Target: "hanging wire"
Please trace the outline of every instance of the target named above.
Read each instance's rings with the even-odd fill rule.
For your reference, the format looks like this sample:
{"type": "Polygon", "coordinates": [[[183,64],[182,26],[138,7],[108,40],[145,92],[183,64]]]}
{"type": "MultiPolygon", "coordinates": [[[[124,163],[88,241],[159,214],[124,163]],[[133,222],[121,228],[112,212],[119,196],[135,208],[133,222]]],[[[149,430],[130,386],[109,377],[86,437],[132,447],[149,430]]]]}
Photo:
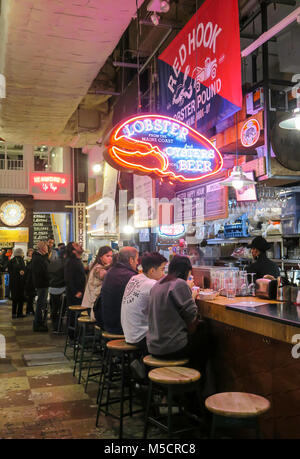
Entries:
{"type": "Polygon", "coordinates": [[[238,115],[237,111],[235,116],[236,120],[236,166],[238,166],[238,115]]]}

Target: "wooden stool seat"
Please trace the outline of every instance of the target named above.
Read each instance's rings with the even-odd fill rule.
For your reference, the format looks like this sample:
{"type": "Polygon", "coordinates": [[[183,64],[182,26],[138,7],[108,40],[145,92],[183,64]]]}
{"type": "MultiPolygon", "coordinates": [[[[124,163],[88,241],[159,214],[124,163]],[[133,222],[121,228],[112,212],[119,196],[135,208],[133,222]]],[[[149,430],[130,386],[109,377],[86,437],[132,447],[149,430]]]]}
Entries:
{"type": "Polygon", "coordinates": [[[206,408],[211,412],[217,415],[226,417],[237,418],[243,418],[259,416],[265,412],[270,408],[270,402],[264,397],[249,393],[235,392],[226,392],[212,395],[206,399],[205,404],[206,408]]]}
{"type": "Polygon", "coordinates": [[[149,379],[156,383],[165,384],[188,384],[196,381],[200,379],[201,375],[198,371],[190,368],[182,367],[164,367],[160,368],[157,368],[150,371],[148,375],[149,379]]]}
{"type": "Polygon", "coordinates": [[[81,323],[95,323],[95,320],[92,319],[88,316],[82,316],[78,318],[78,322],[81,323]]]}
{"type": "Polygon", "coordinates": [[[107,332],[104,331],[102,334],[103,339],[104,338],[111,339],[125,339],[125,336],[123,335],[114,334],[107,332]]]}
{"type": "Polygon", "coordinates": [[[125,340],[112,340],[107,343],[107,347],[108,349],[112,349],[120,351],[131,351],[139,349],[136,346],[129,344],[126,343],[125,340]]]}
{"type": "Polygon", "coordinates": [[[165,367],[182,366],[186,365],[188,363],[188,359],[167,360],[155,358],[151,355],[146,355],[143,359],[144,364],[151,367],[165,367]]]}
{"type": "Polygon", "coordinates": [[[101,328],[97,325],[94,326],[97,331],[101,331],[101,328]]]}
{"type": "Polygon", "coordinates": [[[83,313],[80,315],[85,316],[89,316],[88,312],[89,311],[85,310],[81,312],[83,313]]]}
{"type": "Polygon", "coordinates": [[[71,311],[84,311],[88,309],[88,308],[83,306],[77,305],[73,305],[75,306],[70,306],[67,308],[71,311]]]}

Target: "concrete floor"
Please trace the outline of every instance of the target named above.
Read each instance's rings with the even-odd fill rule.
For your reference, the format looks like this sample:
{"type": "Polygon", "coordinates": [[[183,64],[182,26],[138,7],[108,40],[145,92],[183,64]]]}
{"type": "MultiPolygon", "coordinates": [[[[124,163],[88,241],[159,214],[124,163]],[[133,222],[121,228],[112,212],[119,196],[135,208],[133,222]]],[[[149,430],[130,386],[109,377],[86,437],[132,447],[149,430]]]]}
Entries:
{"type": "MultiPolygon", "coordinates": [[[[96,383],[90,382],[87,393],[84,392],[84,384],[77,384],[77,378],[73,377],[73,362],[66,359],[61,363],[29,367],[22,356],[33,353],[64,352],[65,336],[61,336],[51,333],[51,324],[48,320],[49,333],[38,333],[32,331],[33,316],[16,319],[11,318],[11,302],[0,301],[0,334],[4,335],[6,343],[6,358],[0,358],[0,438],[5,439],[111,439],[118,438],[118,421],[101,414],[98,429],[94,426],[97,412],[96,397],[98,387],[96,383]]],[[[138,414],[130,418],[124,418],[124,438],[138,439],[142,438],[143,428],[143,414],[138,414]]],[[[149,428],[149,439],[164,439],[166,435],[153,426],[149,428]]]]}

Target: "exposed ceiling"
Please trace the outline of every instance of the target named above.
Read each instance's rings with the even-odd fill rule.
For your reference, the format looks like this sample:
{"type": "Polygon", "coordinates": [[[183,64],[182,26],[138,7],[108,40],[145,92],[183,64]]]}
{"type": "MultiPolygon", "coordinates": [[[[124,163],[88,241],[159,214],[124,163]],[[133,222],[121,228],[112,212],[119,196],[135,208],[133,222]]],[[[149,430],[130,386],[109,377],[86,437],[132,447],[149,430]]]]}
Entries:
{"type": "MultiPolygon", "coordinates": [[[[164,46],[168,44],[205,0],[171,0],[169,13],[160,15],[160,24],[156,28],[150,20],[151,12],[147,10],[148,0],[138,0],[138,6],[142,5],[139,14],[141,21],[139,44],[136,38],[136,21],[131,23],[131,18],[136,16],[136,0],[0,0],[1,7],[0,24],[0,72],[6,76],[7,88],[7,98],[0,100],[0,138],[20,144],[47,145],[67,145],[82,147],[88,144],[95,144],[110,124],[112,115],[110,101],[112,93],[125,89],[126,85],[120,84],[127,70],[113,65],[113,60],[136,62],[137,44],[142,64],[168,33],[168,25],[174,26],[172,32],[165,41],[164,46]],[[129,32],[126,39],[116,48],[122,36],[130,23],[129,32]]],[[[270,6],[270,25],[276,22],[300,4],[300,0],[283,0],[284,5],[275,3],[276,11],[270,6]]],[[[260,0],[239,0],[241,25],[259,8],[260,0]]],[[[243,31],[250,36],[242,39],[242,49],[252,42],[251,34],[260,35],[260,17],[255,19],[255,27],[249,22],[249,26],[243,31]]],[[[272,43],[269,48],[273,54],[276,43],[272,43]]],[[[260,59],[257,64],[260,70],[260,59]]],[[[278,57],[274,61],[277,66],[278,57]]]]}
{"type": "MultiPolygon", "coordinates": [[[[86,99],[80,111],[75,110],[86,95],[93,81],[122,36],[136,12],[136,0],[2,0],[0,22],[0,72],[6,76],[7,92],[6,99],[1,99],[0,118],[0,136],[6,140],[26,144],[66,145],[76,141],[73,135],[78,133],[82,110],[94,108],[95,101],[86,99]]],[[[108,95],[97,96],[96,106],[104,104],[96,121],[94,113],[90,112],[90,120],[86,122],[94,127],[95,132],[101,129],[101,111],[105,110],[108,95]]],[[[103,84],[104,89],[112,87],[110,72],[103,84]]]]}

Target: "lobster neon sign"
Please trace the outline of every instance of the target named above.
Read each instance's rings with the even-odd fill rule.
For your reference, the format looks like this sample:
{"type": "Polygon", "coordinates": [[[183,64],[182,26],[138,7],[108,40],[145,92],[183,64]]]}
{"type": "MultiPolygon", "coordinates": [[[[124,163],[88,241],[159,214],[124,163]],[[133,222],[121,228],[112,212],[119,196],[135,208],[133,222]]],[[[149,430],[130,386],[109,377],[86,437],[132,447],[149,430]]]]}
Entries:
{"type": "Polygon", "coordinates": [[[218,173],[223,168],[223,158],[215,146],[206,138],[194,129],[175,119],[166,116],[149,114],[134,116],[119,124],[111,131],[106,147],[105,158],[112,167],[134,173],[149,175],[173,181],[194,182],[218,173]]]}

